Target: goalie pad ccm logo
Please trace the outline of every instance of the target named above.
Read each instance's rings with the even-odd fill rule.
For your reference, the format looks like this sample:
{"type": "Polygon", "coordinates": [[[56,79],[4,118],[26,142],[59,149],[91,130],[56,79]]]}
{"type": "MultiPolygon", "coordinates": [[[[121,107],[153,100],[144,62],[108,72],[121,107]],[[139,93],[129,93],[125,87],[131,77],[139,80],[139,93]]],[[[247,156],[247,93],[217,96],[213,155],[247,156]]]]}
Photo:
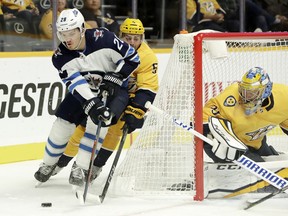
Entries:
{"type": "Polygon", "coordinates": [[[242,167],[238,165],[234,164],[220,164],[218,165],[217,165],[216,169],[219,170],[237,170],[242,169],[242,167]]]}
{"type": "Polygon", "coordinates": [[[285,179],[282,179],[274,173],[268,170],[263,167],[259,167],[254,161],[249,159],[250,158],[244,157],[243,156],[236,161],[240,163],[244,166],[249,169],[253,172],[264,178],[262,179],[266,179],[270,182],[272,182],[279,186],[281,188],[285,188],[283,187],[287,186],[285,179]]]}

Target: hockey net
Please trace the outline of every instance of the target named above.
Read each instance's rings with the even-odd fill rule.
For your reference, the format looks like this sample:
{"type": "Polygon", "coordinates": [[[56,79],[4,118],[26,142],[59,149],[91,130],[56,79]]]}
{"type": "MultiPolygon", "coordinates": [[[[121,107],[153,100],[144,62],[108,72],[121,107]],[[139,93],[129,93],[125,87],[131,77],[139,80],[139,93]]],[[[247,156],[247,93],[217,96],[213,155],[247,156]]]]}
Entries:
{"type": "MultiPolygon", "coordinates": [[[[160,88],[153,104],[188,125],[193,125],[198,132],[202,133],[202,106],[210,98],[217,95],[226,87],[232,83],[240,80],[242,75],[249,69],[256,66],[265,68],[273,82],[288,83],[287,63],[288,55],[287,41],[288,33],[228,33],[203,32],[191,34],[179,34],[174,37],[174,43],[168,64],[160,84],[160,88]]],[[[197,200],[204,199],[203,168],[203,142],[186,131],[178,128],[162,116],[150,111],[144,125],[135,141],[127,152],[126,156],[114,175],[113,184],[113,194],[120,195],[185,195],[190,196],[197,200]]],[[[268,136],[268,140],[278,151],[287,151],[288,147],[287,137],[283,134],[279,128],[275,128],[268,136]]]]}

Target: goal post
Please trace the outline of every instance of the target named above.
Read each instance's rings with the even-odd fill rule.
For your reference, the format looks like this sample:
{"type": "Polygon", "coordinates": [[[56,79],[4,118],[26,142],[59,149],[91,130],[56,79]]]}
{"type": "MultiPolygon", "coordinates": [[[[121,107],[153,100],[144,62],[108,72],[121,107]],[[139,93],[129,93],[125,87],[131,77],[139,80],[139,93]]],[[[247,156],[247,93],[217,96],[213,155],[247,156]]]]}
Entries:
{"type": "MultiPolygon", "coordinates": [[[[202,109],[205,102],[219,93],[230,84],[240,80],[245,71],[253,67],[259,66],[265,68],[273,82],[288,84],[287,62],[288,56],[288,50],[287,45],[288,33],[221,33],[209,31],[175,35],[173,48],[165,71],[160,83],[160,87],[153,104],[157,107],[185,123],[184,127],[193,126],[198,133],[203,133],[202,109]]],[[[190,133],[175,126],[161,115],[150,111],[143,127],[121,163],[115,172],[110,191],[113,195],[134,195],[187,196],[197,200],[203,200],[209,189],[209,185],[205,180],[205,169],[204,162],[206,158],[203,152],[203,141],[190,133]]],[[[288,141],[279,128],[275,128],[268,136],[269,144],[277,144],[281,151],[288,151],[288,141]]]]}

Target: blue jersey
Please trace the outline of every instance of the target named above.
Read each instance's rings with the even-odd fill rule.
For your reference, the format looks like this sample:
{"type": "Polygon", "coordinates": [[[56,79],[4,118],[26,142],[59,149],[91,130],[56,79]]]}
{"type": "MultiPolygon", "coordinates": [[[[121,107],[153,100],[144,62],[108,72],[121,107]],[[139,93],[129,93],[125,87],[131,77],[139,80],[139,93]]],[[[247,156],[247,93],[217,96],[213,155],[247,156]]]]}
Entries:
{"type": "Polygon", "coordinates": [[[133,71],[137,68],[140,63],[139,56],[133,47],[121,40],[113,33],[104,28],[99,28],[95,29],[87,29],[85,33],[86,46],[85,50],[68,50],[62,43],[60,44],[52,57],[53,64],[58,71],[60,77],[70,91],[81,103],[94,97],[95,97],[95,92],[99,92],[99,87],[103,77],[106,72],[114,72],[122,74],[124,80],[128,78],[133,71]]]}

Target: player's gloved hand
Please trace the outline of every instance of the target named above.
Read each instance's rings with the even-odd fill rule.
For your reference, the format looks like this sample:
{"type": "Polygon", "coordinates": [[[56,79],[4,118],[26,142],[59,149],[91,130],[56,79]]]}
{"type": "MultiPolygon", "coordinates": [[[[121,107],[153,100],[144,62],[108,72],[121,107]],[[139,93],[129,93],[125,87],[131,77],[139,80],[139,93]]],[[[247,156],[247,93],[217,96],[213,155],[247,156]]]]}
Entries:
{"type": "Polygon", "coordinates": [[[126,126],[128,127],[128,133],[130,133],[134,131],[134,130],[138,128],[142,128],[142,127],[144,123],[144,117],[146,110],[145,108],[140,106],[133,103],[131,103],[131,104],[127,106],[125,112],[124,110],[124,115],[122,119],[122,120],[126,122],[126,126]]]}
{"type": "Polygon", "coordinates": [[[111,120],[111,113],[109,108],[104,106],[103,102],[97,97],[95,97],[91,99],[84,102],[83,107],[85,114],[89,115],[92,121],[96,124],[98,124],[99,120],[104,121],[104,122],[107,121],[111,120]]]}
{"type": "Polygon", "coordinates": [[[227,144],[227,142],[221,142],[214,138],[213,140],[213,144],[212,151],[215,155],[217,157],[228,162],[233,162],[231,161],[236,160],[243,154],[247,151],[247,147],[241,144],[240,146],[238,142],[235,146],[227,144]]]}
{"type": "Polygon", "coordinates": [[[118,90],[122,85],[123,83],[123,76],[119,73],[111,72],[107,72],[104,76],[102,82],[100,86],[101,91],[102,91],[106,90],[108,93],[108,95],[112,97],[118,90]]]}
{"type": "Polygon", "coordinates": [[[234,133],[231,122],[229,120],[225,119],[217,118],[213,116],[210,116],[208,120],[208,124],[209,128],[210,131],[213,136],[213,145],[211,150],[215,156],[219,158],[228,162],[230,162],[234,160],[237,160],[241,155],[247,151],[247,146],[240,140],[237,137],[234,133]]]}

